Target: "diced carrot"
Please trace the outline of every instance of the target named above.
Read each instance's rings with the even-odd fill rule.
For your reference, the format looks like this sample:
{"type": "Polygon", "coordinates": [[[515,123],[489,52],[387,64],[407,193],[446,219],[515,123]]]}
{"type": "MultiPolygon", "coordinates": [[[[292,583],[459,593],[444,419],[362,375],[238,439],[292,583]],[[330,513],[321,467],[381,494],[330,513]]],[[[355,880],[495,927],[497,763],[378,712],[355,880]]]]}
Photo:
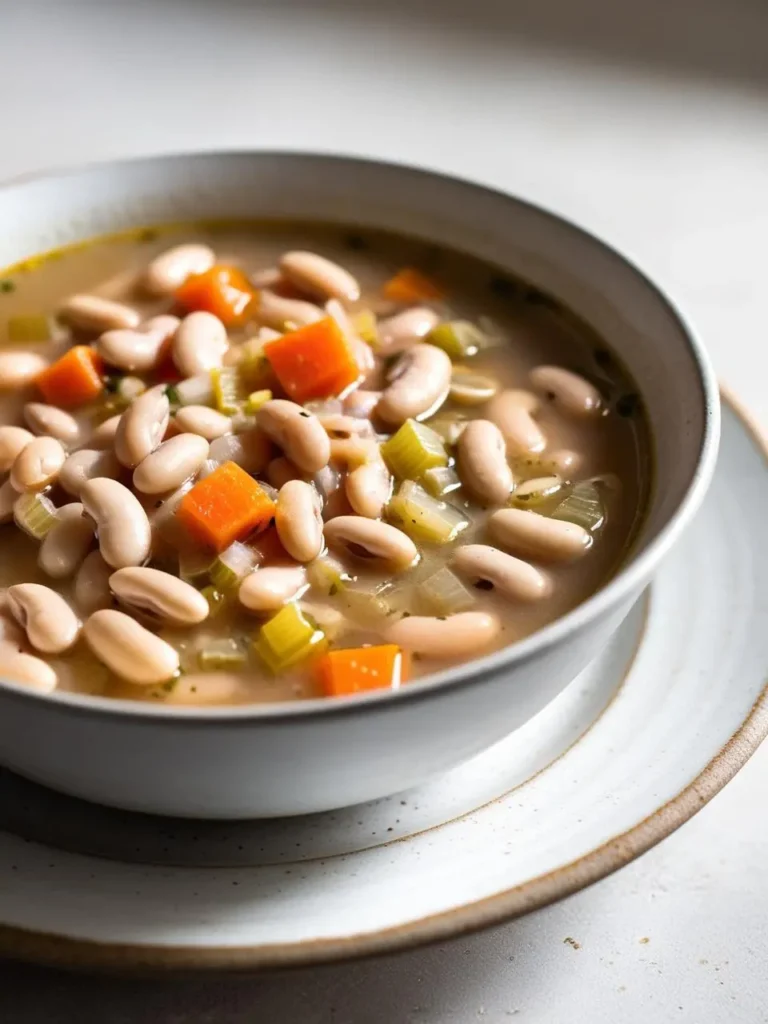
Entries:
{"type": "Polygon", "coordinates": [[[317,678],[326,696],[340,696],[378,689],[396,689],[407,680],[410,666],[408,656],[396,645],[389,644],[369,647],[333,650],[322,656],[316,664],[317,678]]]}
{"type": "Polygon", "coordinates": [[[86,345],[76,345],[37,376],[36,384],[48,403],[64,408],[73,408],[91,402],[100,395],[104,388],[103,374],[104,370],[102,360],[92,348],[86,345]]]}
{"type": "Polygon", "coordinates": [[[329,317],[283,335],[265,345],[264,351],[282,387],[291,399],[299,403],[312,399],[337,396],[360,377],[360,371],[353,353],[336,321],[329,317]]]}
{"type": "Polygon", "coordinates": [[[416,269],[407,267],[397,272],[383,287],[383,293],[385,297],[394,301],[405,303],[424,301],[436,301],[444,298],[444,292],[432,280],[416,269]]]}
{"type": "Polygon", "coordinates": [[[236,540],[241,540],[253,532],[268,525],[274,514],[275,502],[259,484],[234,462],[225,462],[212,473],[195,484],[180,502],[176,514],[194,540],[220,553],[236,540]]]}
{"type": "Polygon", "coordinates": [[[244,323],[256,293],[245,274],[235,266],[215,265],[203,273],[189,277],[175,293],[176,301],[189,312],[198,311],[207,311],[215,315],[227,326],[234,326],[244,323]]]}

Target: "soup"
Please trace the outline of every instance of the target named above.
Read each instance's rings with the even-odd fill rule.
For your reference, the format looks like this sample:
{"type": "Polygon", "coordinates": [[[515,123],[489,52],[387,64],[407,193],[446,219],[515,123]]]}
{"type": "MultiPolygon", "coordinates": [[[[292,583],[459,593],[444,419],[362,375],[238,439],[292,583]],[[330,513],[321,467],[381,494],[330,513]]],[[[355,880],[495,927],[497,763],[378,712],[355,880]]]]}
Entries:
{"type": "Polygon", "coordinates": [[[572,609],[608,580],[627,553],[647,499],[650,466],[647,428],[634,386],[600,339],[549,296],[461,254],[381,233],[269,223],[172,226],[100,239],[29,261],[0,274],[0,516],[0,676],[48,692],[55,689],[171,704],[227,704],[284,700],[389,688],[514,643],[572,609]]]}

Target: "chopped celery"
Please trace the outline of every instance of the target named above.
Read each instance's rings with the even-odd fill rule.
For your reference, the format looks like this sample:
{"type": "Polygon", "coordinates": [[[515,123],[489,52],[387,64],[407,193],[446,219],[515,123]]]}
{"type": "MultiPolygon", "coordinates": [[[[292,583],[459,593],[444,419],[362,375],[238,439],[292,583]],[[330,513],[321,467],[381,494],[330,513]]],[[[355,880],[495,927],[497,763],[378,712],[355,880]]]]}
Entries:
{"type": "Polygon", "coordinates": [[[332,557],[326,555],[317,557],[307,565],[307,578],[312,588],[328,596],[334,596],[350,582],[351,578],[342,565],[332,557]]]}
{"type": "Polygon", "coordinates": [[[302,613],[295,603],[286,605],[274,616],[262,626],[253,644],[253,649],[272,672],[276,674],[297,664],[313,654],[321,653],[327,646],[326,636],[309,618],[302,613]]]}
{"type": "Polygon", "coordinates": [[[392,523],[401,529],[417,542],[444,544],[453,541],[469,524],[469,518],[456,507],[434,498],[418,484],[411,481],[405,481],[387,507],[387,516],[392,523]]]}
{"type": "Polygon", "coordinates": [[[439,324],[430,331],[426,337],[426,341],[444,350],[452,360],[458,360],[475,355],[486,343],[485,335],[477,326],[467,321],[456,320],[439,324]]]}
{"type": "Polygon", "coordinates": [[[484,404],[494,396],[498,389],[497,383],[490,377],[477,373],[459,365],[453,367],[449,396],[456,403],[467,406],[472,406],[484,404]]]}
{"type": "Polygon", "coordinates": [[[226,592],[235,588],[254,568],[256,564],[256,555],[253,549],[236,540],[216,558],[210,570],[210,578],[213,585],[221,591],[226,592]]]}
{"type": "Polygon", "coordinates": [[[247,398],[249,391],[245,385],[238,367],[223,367],[210,370],[210,376],[216,408],[221,412],[227,415],[232,415],[240,410],[241,406],[247,398]]]}
{"type": "Polygon", "coordinates": [[[427,424],[431,429],[440,435],[444,442],[450,446],[456,443],[466,424],[466,420],[463,414],[458,413],[454,415],[440,415],[433,418],[427,424]]]}
{"type": "Polygon", "coordinates": [[[188,582],[193,582],[208,578],[215,560],[211,553],[201,548],[196,548],[191,550],[182,550],[179,554],[179,574],[182,579],[188,582]]]}
{"type": "Polygon", "coordinates": [[[26,492],[17,498],[13,507],[14,518],[17,525],[30,536],[38,540],[42,540],[58,520],[55,507],[49,498],[40,493],[26,492]]]}
{"type": "Polygon", "coordinates": [[[179,405],[211,405],[214,401],[214,391],[211,373],[204,373],[199,375],[185,379],[174,385],[175,397],[179,405]]]}
{"type": "Polygon", "coordinates": [[[245,404],[244,411],[247,415],[255,415],[264,404],[271,400],[273,396],[272,391],[268,389],[252,392],[248,397],[245,404]]]}
{"type": "Polygon", "coordinates": [[[212,585],[203,588],[200,592],[209,604],[209,620],[215,618],[223,609],[226,603],[226,598],[224,594],[212,585]]]}
{"type": "Polygon", "coordinates": [[[244,666],[247,660],[247,655],[241,644],[233,638],[226,637],[207,641],[204,647],[197,652],[197,662],[200,669],[204,671],[213,670],[235,670],[244,666]]]}
{"type": "Polygon", "coordinates": [[[375,348],[378,343],[378,338],[377,319],[375,313],[369,309],[364,309],[353,316],[352,321],[354,327],[361,339],[371,346],[375,348]]]}
{"type": "Polygon", "coordinates": [[[51,337],[51,326],[48,316],[35,314],[11,316],[8,320],[7,328],[8,340],[12,342],[29,343],[48,341],[51,337]]]}
{"type": "Polygon", "coordinates": [[[443,441],[439,434],[428,426],[409,418],[388,440],[381,445],[381,453],[390,469],[399,480],[420,480],[425,472],[434,467],[447,465],[448,458],[443,441]]]}
{"type": "Polygon", "coordinates": [[[455,470],[449,467],[444,466],[432,468],[425,472],[422,479],[422,482],[426,490],[435,498],[440,498],[449,493],[461,487],[461,482],[455,470]]]}
{"type": "Polygon", "coordinates": [[[468,610],[475,604],[475,597],[448,567],[444,566],[420,583],[419,596],[431,614],[442,615],[450,615],[468,610]]]}
{"type": "Polygon", "coordinates": [[[597,487],[590,480],[576,485],[568,496],[561,502],[557,506],[551,514],[551,518],[570,522],[580,526],[590,532],[595,532],[603,526],[605,521],[605,510],[603,500],[597,487]]]}
{"type": "Polygon", "coordinates": [[[562,490],[562,480],[558,477],[553,475],[545,477],[533,478],[520,483],[512,494],[509,502],[512,506],[522,508],[536,508],[556,500],[562,490]]]}

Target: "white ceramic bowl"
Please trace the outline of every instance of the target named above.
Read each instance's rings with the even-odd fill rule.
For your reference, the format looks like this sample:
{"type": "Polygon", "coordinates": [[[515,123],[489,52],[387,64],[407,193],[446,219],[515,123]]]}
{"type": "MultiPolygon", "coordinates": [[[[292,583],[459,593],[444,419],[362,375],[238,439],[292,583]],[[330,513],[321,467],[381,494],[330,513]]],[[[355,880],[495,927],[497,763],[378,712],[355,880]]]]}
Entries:
{"type": "Polygon", "coordinates": [[[287,815],[336,808],[403,790],[480,752],[525,722],[558,694],[607,641],[699,506],[714,470],[719,430],[717,385],[702,348],[671,304],[640,272],[610,248],[575,226],[513,197],[437,174],[377,162],[317,155],[255,152],[187,155],[106,164],[13,183],[0,190],[0,267],[45,249],[130,226],[205,218],[264,217],[335,221],[393,230],[467,251],[554,294],[598,331],[629,368],[643,395],[655,439],[656,480],[649,512],[630,562],[607,586],[572,612],[522,642],[461,668],[445,671],[396,692],[293,704],[213,709],[174,709],[61,693],[46,697],[0,682],[0,762],[34,780],[90,800],[136,810],[173,815],[226,818],[287,815]]]}

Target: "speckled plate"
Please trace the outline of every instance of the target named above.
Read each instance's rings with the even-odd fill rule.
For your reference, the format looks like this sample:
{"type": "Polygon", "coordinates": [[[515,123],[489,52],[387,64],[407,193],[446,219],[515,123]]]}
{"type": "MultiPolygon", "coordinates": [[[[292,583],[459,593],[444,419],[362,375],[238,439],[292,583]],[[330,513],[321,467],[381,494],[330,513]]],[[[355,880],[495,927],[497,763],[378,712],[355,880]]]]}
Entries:
{"type": "Polygon", "coordinates": [[[575,891],[625,864],[688,819],[734,775],[768,731],[768,705],[764,677],[768,656],[768,550],[763,539],[762,510],[768,507],[766,445],[731,402],[726,402],[718,472],[702,512],[600,659],[527,726],[479,757],[422,789],[340,812],[271,822],[211,823],[168,821],[90,806],[5,774],[0,785],[0,954],[81,966],[245,968],[325,961],[400,948],[476,929],[527,912],[575,891]]]}

